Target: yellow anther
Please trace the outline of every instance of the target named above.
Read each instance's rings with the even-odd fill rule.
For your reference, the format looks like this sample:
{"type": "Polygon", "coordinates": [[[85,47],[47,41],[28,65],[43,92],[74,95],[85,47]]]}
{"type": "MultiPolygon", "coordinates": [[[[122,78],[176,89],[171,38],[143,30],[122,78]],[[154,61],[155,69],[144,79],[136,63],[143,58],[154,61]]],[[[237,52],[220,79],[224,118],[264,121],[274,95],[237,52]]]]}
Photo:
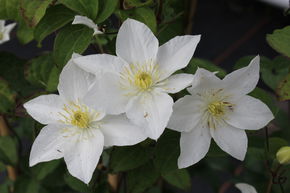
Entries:
{"type": "Polygon", "coordinates": [[[221,102],[213,102],[209,104],[208,107],[208,111],[214,116],[219,116],[224,114],[224,104],[221,102]]]}
{"type": "Polygon", "coordinates": [[[135,75],[135,79],[134,82],[136,86],[143,90],[145,90],[151,87],[152,83],[152,76],[149,74],[145,72],[140,72],[142,73],[139,73],[135,75]]]}
{"type": "Polygon", "coordinates": [[[75,111],[71,119],[71,124],[76,126],[80,128],[87,128],[89,127],[89,123],[90,121],[89,116],[87,112],[77,111],[75,111]]]}

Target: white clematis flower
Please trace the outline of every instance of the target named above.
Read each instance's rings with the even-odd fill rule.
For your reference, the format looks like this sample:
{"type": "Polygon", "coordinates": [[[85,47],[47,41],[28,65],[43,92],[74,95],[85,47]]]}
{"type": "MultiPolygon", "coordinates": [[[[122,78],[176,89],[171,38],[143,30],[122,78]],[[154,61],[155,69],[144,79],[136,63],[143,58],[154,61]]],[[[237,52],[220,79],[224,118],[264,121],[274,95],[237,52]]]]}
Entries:
{"type": "Polygon", "coordinates": [[[172,111],[173,100],[168,93],[176,93],[190,85],[194,76],[187,74],[180,74],[172,75],[174,72],[187,66],[191,58],[200,39],[200,36],[179,36],[172,39],[158,48],[158,40],[147,26],[133,19],[127,19],[122,25],[117,36],[116,45],[116,50],[117,56],[103,54],[86,56],[78,58],[74,60],[80,67],[87,71],[95,74],[99,77],[101,75],[99,87],[94,87],[91,91],[99,93],[97,98],[93,100],[113,115],[125,112],[130,120],[144,129],[148,136],[153,139],[157,139],[163,132],[167,124],[172,111]]]}
{"type": "MultiPolygon", "coordinates": [[[[93,83],[94,77],[78,67],[70,60],[60,75],[60,81],[58,87],[59,95],[52,94],[40,96],[24,104],[24,106],[29,114],[40,123],[46,125],[41,131],[33,144],[30,156],[30,167],[38,163],[58,159],[64,157],[69,173],[88,184],[96,167],[104,146],[122,145],[132,145],[144,140],[145,136],[141,129],[131,124],[124,115],[107,115],[93,103],[90,103],[91,97],[96,98],[98,93],[88,95],[88,91],[93,83]]],[[[76,54],[72,57],[78,57],[76,54]]]]}
{"type": "Polygon", "coordinates": [[[72,23],[73,25],[76,24],[81,24],[85,25],[90,28],[94,30],[93,36],[94,35],[103,34],[103,32],[99,30],[99,29],[98,25],[93,22],[92,20],[85,16],[82,16],[79,15],[75,16],[75,17],[72,23]]]}
{"type": "Polygon", "coordinates": [[[234,186],[237,188],[242,192],[240,193],[257,193],[256,189],[252,186],[248,184],[244,183],[238,183],[234,186]]]}
{"type": "Polygon", "coordinates": [[[173,106],[173,113],[168,125],[168,128],[181,132],[181,136],[180,143],[181,153],[178,160],[178,164],[179,168],[187,167],[198,162],[205,156],[209,149],[212,137],[216,143],[221,149],[237,159],[243,160],[247,150],[247,136],[245,130],[256,130],[265,126],[274,118],[272,113],[268,107],[259,100],[250,96],[246,95],[254,89],[259,79],[259,55],[250,62],[248,66],[235,71],[229,74],[222,80],[215,76],[215,74],[204,69],[198,69],[195,75],[192,87],[187,89],[191,94],[179,99],[173,106]]]}
{"type": "Polygon", "coordinates": [[[16,23],[12,23],[5,26],[5,20],[0,20],[0,44],[2,44],[10,40],[10,33],[12,30],[16,25],[16,23]]]}

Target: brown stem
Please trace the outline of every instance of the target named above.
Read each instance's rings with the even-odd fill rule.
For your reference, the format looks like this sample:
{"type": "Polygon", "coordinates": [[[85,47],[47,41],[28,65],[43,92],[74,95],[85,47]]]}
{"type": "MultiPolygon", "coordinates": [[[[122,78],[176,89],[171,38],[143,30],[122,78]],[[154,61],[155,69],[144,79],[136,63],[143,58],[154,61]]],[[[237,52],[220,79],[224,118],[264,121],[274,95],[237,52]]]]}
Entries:
{"type": "Polygon", "coordinates": [[[193,18],[195,14],[197,5],[197,0],[190,0],[189,10],[188,12],[187,25],[185,30],[185,34],[190,34],[192,33],[193,23],[193,18]]]}
{"type": "Polygon", "coordinates": [[[266,193],[271,193],[273,182],[273,180],[272,175],[271,175],[269,180],[267,188],[266,193]]]}
{"type": "MultiPolygon", "coordinates": [[[[0,135],[2,136],[6,136],[10,135],[11,132],[10,131],[7,124],[5,119],[3,115],[0,115],[0,135]]],[[[8,176],[9,179],[13,181],[16,181],[17,176],[17,172],[15,168],[13,166],[9,165],[7,165],[6,168],[8,176]]],[[[13,192],[13,187],[10,188],[11,192],[13,192]]]]}
{"type": "Polygon", "coordinates": [[[108,182],[113,192],[117,192],[118,188],[119,175],[117,174],[108,174],[108,182]]]}

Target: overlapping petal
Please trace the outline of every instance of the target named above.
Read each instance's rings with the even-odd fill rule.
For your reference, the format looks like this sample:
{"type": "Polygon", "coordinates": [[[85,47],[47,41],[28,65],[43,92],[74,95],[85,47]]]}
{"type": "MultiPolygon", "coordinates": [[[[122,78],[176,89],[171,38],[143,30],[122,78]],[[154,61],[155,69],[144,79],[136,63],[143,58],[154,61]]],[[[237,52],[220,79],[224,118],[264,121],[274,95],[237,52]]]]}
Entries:
{"type": "Polygon", "coordinates": [[[176,93],[184,89],[190,85],[191,85],[194,76],[190,74],[177,74],[172,76],[171,76],[167,79],[163,81],[164,86],[163,87],[165,91],[165,92],[170,93],[176,93]]]}

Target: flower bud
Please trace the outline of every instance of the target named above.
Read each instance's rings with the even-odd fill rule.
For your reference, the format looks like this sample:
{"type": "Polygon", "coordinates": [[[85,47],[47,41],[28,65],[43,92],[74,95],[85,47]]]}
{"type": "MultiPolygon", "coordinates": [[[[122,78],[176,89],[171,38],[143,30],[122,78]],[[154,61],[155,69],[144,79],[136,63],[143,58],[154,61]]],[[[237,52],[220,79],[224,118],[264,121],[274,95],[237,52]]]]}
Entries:
{"type": "Polygon", "coordinates": [[[276,157],[279,163],[282,164],[290,164],[290,146],[283,146],[285,147],[281,147],[278,151],[276,155],[276,157]]]}

